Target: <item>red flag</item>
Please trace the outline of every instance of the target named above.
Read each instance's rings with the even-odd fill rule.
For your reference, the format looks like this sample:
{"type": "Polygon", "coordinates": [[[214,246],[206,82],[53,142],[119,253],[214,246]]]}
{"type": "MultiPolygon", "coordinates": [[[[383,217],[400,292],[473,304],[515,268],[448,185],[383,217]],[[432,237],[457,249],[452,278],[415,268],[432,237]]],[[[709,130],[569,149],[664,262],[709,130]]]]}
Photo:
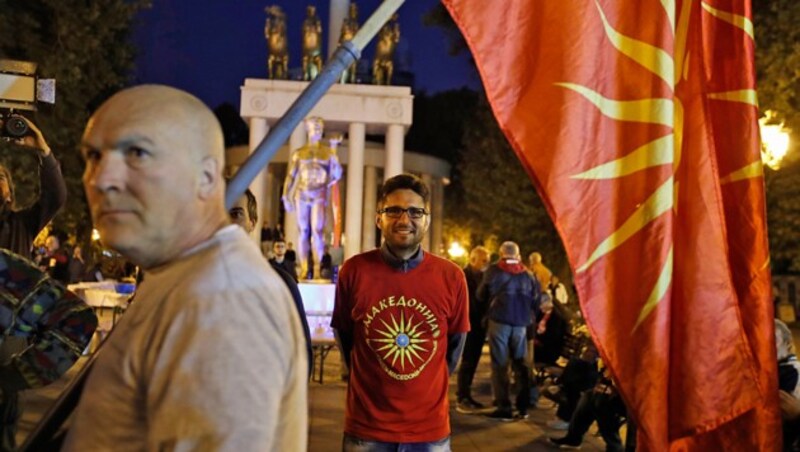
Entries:
{"type": "MultiPolygon", "coordinates": [[[[565,244],[588,325],[639,430],[639,446],[644,450],[663,450],[694,445],[678,439],[708,432],[765,403],[763,335],[755,343],[749,333],[758,332],[768,311],[759,301],[739,301],[740,287],[732,285],[739,266],[752,266],[729,249],[725,210],[740,195],[724,193],[720,185],[715,128],[709,100],[709,74],[722,69],[707,67],[705,47],[715,27],[703,26],[710,19],[700,2],[673,0],[498,0],[490,4],[466,0],[443,0],[471,47],[497,120],[536,185],[565,244]],[[756,310],[754,328],[742,323],[745,308],[756,310]]],[[[763,191],[760,205],[751,209],[759,238],[763,238],[763,191]]],[[[755,282],[746,289],[763,299],[763,289],[755,282]]],[[[738,151],[750,155],[752,149],[741,146],[738,151]]],[[[729,124],[726,133],[737,127],[729,124]]]]}
{"type": "Polygon", "coordinates": [[[768,245],[766,236],[764,183],[759,144],[755,85],[753,26],[751,20],[750,2],[745,0],[707,0],[703,5],[704,66],[708,89],[708,113],[718,164],[728,236],[729,255],[735,288],[738,295],[744,329],[756,359],[760,386],[767,398],[753,411],[720,428],[720,434],[697,437],[694,445],[707,450],[781,450],[780,417],[776,370],[776,357],[768,245]]]}

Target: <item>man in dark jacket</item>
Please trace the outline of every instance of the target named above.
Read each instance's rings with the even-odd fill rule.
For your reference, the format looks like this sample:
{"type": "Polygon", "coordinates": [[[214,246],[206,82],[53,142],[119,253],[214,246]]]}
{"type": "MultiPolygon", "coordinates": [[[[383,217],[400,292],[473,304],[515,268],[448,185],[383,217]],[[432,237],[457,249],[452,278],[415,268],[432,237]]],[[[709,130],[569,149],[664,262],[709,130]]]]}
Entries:
{"type": "Polygon", "coordinates": [[[478,299],[488,307],[488,322],[487,329],[492,363],[491,376],[493,390],[497,409],[488,416],[504,421],[528,418],[527,410],[530,402],[530,372],[525,358],[527,349],[526,329],[539,306],[541,295],[541,289],[536,279],[531,276],[521,262],[519,248],[515,242],[507,241],[500,246],[500,260],[486,271],[477,293],[478,299]],[[516,400],[517,415],[513,416],[509,394],[508,361],[510,357],[515,378],[520,387],[516,400]]]}
{"type": "Polygon", "coordinates": [[[468,332],[458,374],[457,401],[456,411],[460,413],[471,413],[475,410],[483,408],[482,404],[474,400],[471,395],[471,386],[481,355],[486,336],[486,329],[481,325],[485,312],[485,306],[478,302],[476,293],[489,261],[489,251],[481,245],[471,250],[469,263],[464,268],[469,294],[470,331],[468,332]]]}

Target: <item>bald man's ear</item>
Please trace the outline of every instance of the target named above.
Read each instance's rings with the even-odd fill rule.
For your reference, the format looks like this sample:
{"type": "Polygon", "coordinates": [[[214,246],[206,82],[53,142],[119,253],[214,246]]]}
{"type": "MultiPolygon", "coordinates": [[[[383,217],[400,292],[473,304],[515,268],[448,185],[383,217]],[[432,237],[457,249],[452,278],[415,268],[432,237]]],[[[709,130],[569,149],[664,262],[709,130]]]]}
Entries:
{"type": "Polygon", "coordinates": [[[220,162],[212,156],[207,156],[202,159],[200,167],[198,193],[200,198],[204,200],[210,198],[218,191],[220,186],[222,183],[222,172],[220,162]]]}

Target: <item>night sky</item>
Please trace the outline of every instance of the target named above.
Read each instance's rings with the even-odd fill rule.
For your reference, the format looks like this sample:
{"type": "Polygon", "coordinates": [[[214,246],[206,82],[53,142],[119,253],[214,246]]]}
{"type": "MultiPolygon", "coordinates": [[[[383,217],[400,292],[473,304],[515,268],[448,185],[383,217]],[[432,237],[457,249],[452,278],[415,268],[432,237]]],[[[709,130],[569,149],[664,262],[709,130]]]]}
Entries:
{"type": "MultiPolygon", "coordinates": [[[[328,0],[220,0],[201,2],[190,0],[154,0],[152,8],[141,13],[134,37],[139,53],[134,81],[138,83],[160,83],[175,86],[197,95],[212,108],[223,102],[230,102],[238,108],[240,87],[245,78],[266,78],[267,47],[263,32],[266,15],[263,8],[274,4],[282,7],[288,18],[288,37],[290,52],[289,69],[301,66],[301,25],[304,18],[306,5],[315,4],[323,26],[324,49],[327,49],[328,0]]],[[[447,53],[448,43],[445,33],[440,28],[423,26],[422,16],[437,4],[436,0],[407,0],[399,11],[401,38],[395,57],[396,70],[406,65],[415,76],[415,91],[432,93],[464,86],[476,87],[480,84],[477,76],[470,68],[467,53],[454,58],[447,53]]],[[[363,24],[379,4],[380,0],[364,0],[356,2],[359,8],[359,21],[363,24]]],[[[371,60],[374,44],[370,44],[362,54],[371,60]]]]}

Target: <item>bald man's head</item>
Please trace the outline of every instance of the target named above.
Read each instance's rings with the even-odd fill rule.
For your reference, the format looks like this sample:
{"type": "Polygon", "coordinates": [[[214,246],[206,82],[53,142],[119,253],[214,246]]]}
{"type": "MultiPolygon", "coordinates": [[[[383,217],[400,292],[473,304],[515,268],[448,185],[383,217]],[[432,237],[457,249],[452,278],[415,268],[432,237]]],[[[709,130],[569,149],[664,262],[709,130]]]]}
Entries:
{"type": "Polygon", "coordinates": [[[173,135],[176,140],[181,140],[186,152],[191,152],[199,158],[209,156],[224,161],[224,139],[221,126],[211,110],[201,100],[186,92],[163,85],[142,85],[120,91],[106,101],[92,116],[87,126],[87,132],[98,125],[113,126],[120,122],[127,123],[134,121],[154,121],[173,131],[173,135]]]}
{"type": "Polygon", "coordinates": [[[220,126],[214,115],[200,100],[185,92],[167,86],[145,85],[124,90],[113,96],[100,107],[91,118],[84,133],[82,151],[86,164],[84,183],[94,222],[104,243],[146,268],[165,263],[186,249],[209,238],[218,228],[227,223],[227,215],[224,208],[224,182],[222,178],[224,144],[220,126]]]}

